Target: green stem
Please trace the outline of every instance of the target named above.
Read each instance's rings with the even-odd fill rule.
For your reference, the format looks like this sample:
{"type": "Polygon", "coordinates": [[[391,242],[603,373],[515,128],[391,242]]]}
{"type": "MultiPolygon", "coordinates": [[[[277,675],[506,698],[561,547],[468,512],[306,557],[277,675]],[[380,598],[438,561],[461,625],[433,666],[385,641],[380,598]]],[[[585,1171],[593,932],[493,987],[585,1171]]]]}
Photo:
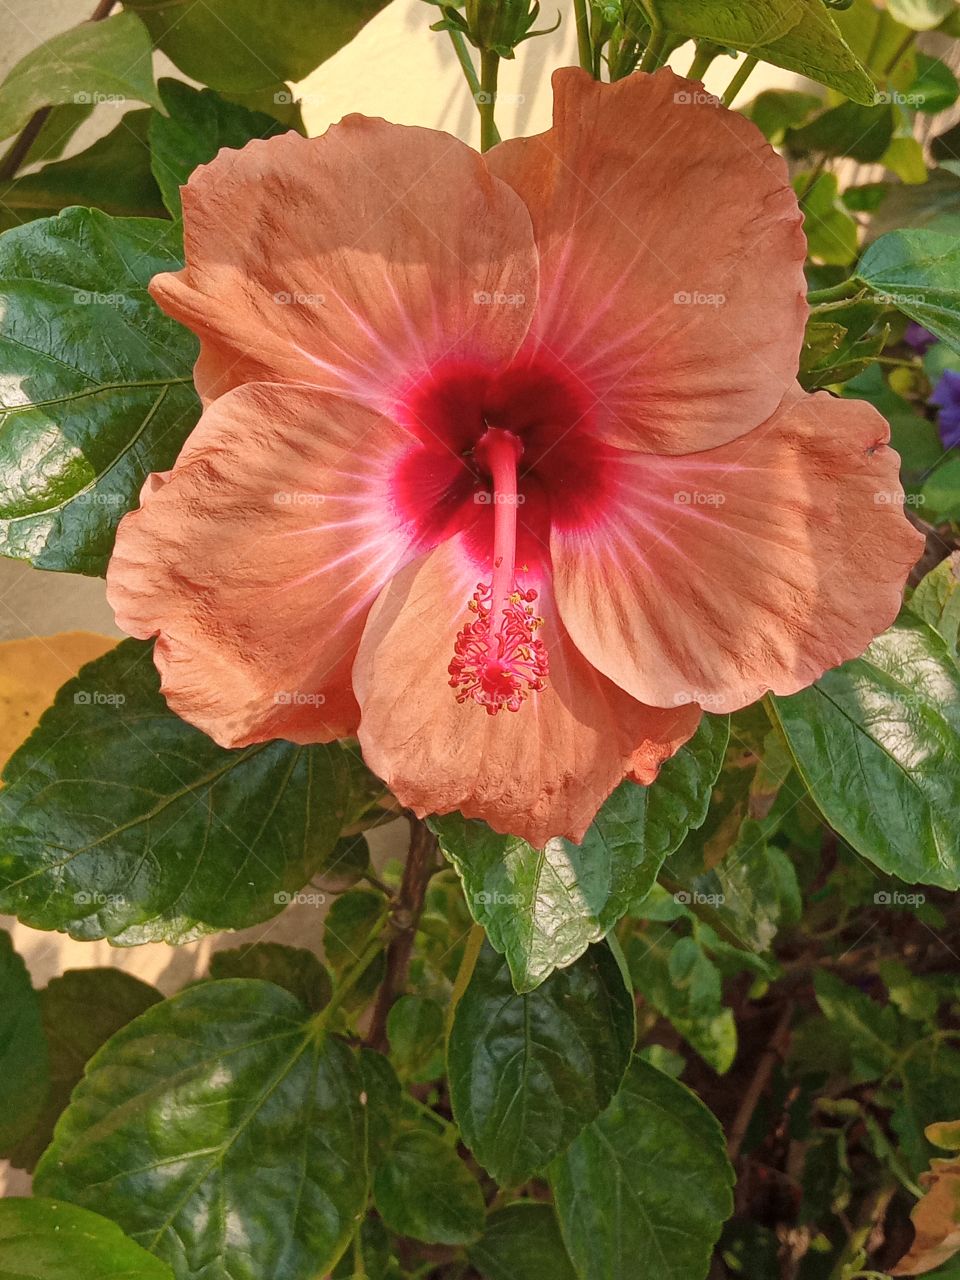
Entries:
{"type": "Polygon", "coordinates": [[[721,99],[723,106],[730,107],[752,72],[758,64],[759,58],[753,55],[746,57],[731,80],[721,99]]]}
{"type": "Polygon", "coordinates": [[[824,172],[827,158],[824,154],[819,160],[810,174],[807,182],[803,188],[798,194],[798,204],[802,205],[813,189],[824,172]]]}
{"type": "Polygon", "coordinates": [[[574,0],[574,8],[576,23],[579,62],[582,69],[593,74],[593,54],[590,37],[586,0],[574,0]]]}
{"type": "Polygon", "coordinates": [[[666,34],[658,22],[651,27],[651,34],[640,64],[639,70],[646,73],[651,73],[660,68],[662,55],[666,42],[666,34]]]}
{"type": "Polygon", "coordinates": [[[413,1104],[416,1109],[427,1118],[435,1122],[443,1131],[444,1135],[452,1140],[458,1140],[459,1132],[455,1125],[421,1101],[409,1092],[404,1095],[405,1101],[413,1104]]]}
{"type": "Polygon", "coordinates": [[[480,92],[480,82],[462,32],[448,28],[448,33],[463,73],[475,102],[478,103],[478,96],[480,92]]]}
{"type": "Polygon", "coordinates": [[[490,50],[482,50],[481,55],[481,67],[480,90],[478,101],[481,124],[481,136],[480,151],[485,152],[501,141],[495,121],[495,111],[500,55],[490,50]]]}
{"type": "Polygon", "coordinates": [[[698,42],[696,48],[696,54],[687,73],[687,79],[702,81],[708,70],[721,51],[717,46],[707,42],[698,42]]]}
{"type": "Polygon", "coordinates": [[[823,306],[850,299],[862,291],[863,287],[855,277],[851,277],[837,285],[819,290],[811,291],[808,295],[807,301],[811,308],[823,306]]]}
{"type": "Polygon", "coordinates": [[[898,47],[893,56],[881,74],[885,80],[892,74],[902,58],[911,48],[916,37],[916,32],[910,31],[898,47]]]}

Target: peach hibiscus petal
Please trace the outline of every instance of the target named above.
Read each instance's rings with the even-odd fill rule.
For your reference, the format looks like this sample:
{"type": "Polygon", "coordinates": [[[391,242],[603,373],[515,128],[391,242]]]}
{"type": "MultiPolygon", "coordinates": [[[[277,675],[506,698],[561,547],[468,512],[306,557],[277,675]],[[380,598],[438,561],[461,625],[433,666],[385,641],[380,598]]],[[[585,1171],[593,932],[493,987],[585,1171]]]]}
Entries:
{"type": "Polygon", "coordinates": [[[201,336],[201,353],[194,376],[206,402],[246,381],[306,381],[379,407],[389,406],[389,396],[444,357],[508,360],[523,339],[536,298],[537,264],[529,215],[517,194],[489,174],[477,153],[447,134],[353,115],[314,140],[293,133],[252,142],[239,151],[226,150],[193,173],[183,192],[185,269],[155,277],[150,291],[163,308],[201,336]]]}
{"type": "Polygon", "coordinates": [[[577,68],[554,73],[554,125],[546,134],[504,142],[486,155],[488,167],[522,196],[531,213],[540,259],[540,298],[526,349],[537,359],[545,351],[574,375],[598,403],[598,428],[611,443],[651,452],[683,453],[724,443],[757,426],[773,413],[795,375],[806,316],[802,220],[784,163],[751,122],[715,104],[700,86],[665,69],[652,76],[637,73],[612,85],[599,83],[577,68]]]}
{"type": "Polygon", "coordinates": [[[122,519],[107,576],[108,596],[121,629],[142,639],[157,636],[155,659],[170,708],[224,746],[234,747],[278,737],[305,744],[355,733],[358,713],[349,674],[369,608],[386,581],[413,553],[410,533],[391,500],[391,476],[410,439],[396,426],[365,408],[303,385],[250,384],[232,391],[208,407],[172,471],[151,477],[141,496],[142,506],[122,519]]]}
{"type": "Polygon", "coordinates": [[[384,590],[369,615],[354,670],[354,686],[361,708],[359,737],[366,761],[402,802],[420,815],[457,811],[483,819],[497,831],[522,837],[538,847],[557,834],[579,841],[608,794],[633,769],[646,781],[652,781],[660,761],[672,754],[694,733],[700,718],[699,708],[657,709],[641,705],[602,676],[578,653],[558,620],[548,582],[539,581],[538,609],[545,619],[541,634],[550,656],[550,675],[544,691],[530,696],[519,711],[489,715],[474,702],[458,703],[449,684],[448,668],[457,632],[464,623],[467,602],[480,576],[459,535],[405,567],[384,590]]]}
{"type": "Polygon", "coordinates": [[[668,458],[622,452],[610,470],[618,475],[614,499],[590,527],[553,530],[551,541],[559,612],[575,644],[597,668],[638,699],[664,707],[693,699],[708,710],[732,711],[767,693],[790,694],[810,684],[826,670],[856,656],[896,618],[907,573],[922,551],[923,539],[904,516],[897,454],[888,447],[889,425],[869,404],[794,389],[771,419],[744,438],[706,452],[668,458]]]}

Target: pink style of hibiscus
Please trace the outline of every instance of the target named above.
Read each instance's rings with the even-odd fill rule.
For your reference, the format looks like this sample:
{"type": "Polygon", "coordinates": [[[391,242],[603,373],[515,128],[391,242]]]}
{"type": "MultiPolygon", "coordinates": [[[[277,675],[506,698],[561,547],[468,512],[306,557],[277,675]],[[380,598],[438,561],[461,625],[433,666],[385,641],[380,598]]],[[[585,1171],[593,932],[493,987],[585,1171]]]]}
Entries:
{"type": "Polygon", "coordinates": [[[904,517],[887,424],[868,404],[802,392],[795,380],[806,315],[801,218],[783,163],[756,128],[668,70],[603,85],[574,68],[556,73],[554,128],[479,154],[444,133],[351,116],[316,140],[289,134],[223,153],[195,173],[183,192],[186,268],[154,278],[153,297],[202,339],[195,379],[206,410],[171,471],[149,477],[138,509],[123,518],[107,580],[118,624],[134,637],[157,637],[155,657],[170,708],[229,748],[278,737],[307,744],[356,734],[368,764],[417,814],[458,810],[539,845],[555,834],[579,840],[607,795],[626,775],[645,784],[696,729],[702,710],[734,711],[770,690],[789,695],[858,653],[893,620],[922,541],[904,517]]]}

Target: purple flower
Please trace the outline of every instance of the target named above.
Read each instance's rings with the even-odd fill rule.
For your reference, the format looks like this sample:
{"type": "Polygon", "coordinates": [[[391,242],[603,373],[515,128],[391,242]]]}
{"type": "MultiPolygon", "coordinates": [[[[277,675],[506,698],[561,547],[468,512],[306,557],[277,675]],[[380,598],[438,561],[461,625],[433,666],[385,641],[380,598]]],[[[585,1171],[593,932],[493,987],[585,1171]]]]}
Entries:
{"type": "Polygon", "coordinates": [[[930,347],[936,344],[938,340],[936,336],[924,327],[916,322],[911,321],[905,330],[903,340],[909,346],[919,355],[924,355],[930,347]]]}
{"type": "Polygon", "coordinates": [[[960,447],[960,371],[946,370],[939,379],[930,401],[939,408],[938,422],[940,437],[945,448],[960,447]]]}

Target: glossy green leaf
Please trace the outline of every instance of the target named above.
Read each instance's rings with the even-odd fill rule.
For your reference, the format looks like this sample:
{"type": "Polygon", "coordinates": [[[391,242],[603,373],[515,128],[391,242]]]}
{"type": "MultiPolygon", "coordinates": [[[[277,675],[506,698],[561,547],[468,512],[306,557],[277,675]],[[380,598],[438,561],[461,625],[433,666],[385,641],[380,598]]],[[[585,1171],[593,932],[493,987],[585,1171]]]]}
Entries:
{"type": "Polygon", "coordinates": [[[76,209],[11,230],[0,237],[0,310],[4,315],[0,355],[0,554],[33,562],[37,567],[93,574],[104,571],[121,515],[135,505],[146,474],[169,468],[197,418],[198,404],[191,380],[198,343],[191,333],[164,315],[145,291],[153,274],[180,267],[178,232],[169,222],[143,218],[113,219],[98,210],[76,209]]]}
{"type": "Polygon", "coordinates": [[[423,1131],[406,1131],[397,1137],[374,1175],[373,1191],[376,1208],[389,1229],[397,1234],[429,1243],[455,1245],[467,1243],[479,1237],[484,1225],[484,1203],[479,1184],[453,1147],[437,1135],[423,1131]]]}
{"type": "Polygon", "coordinates": [[[41,1019],[39,1000],[23,961],[14,949],[10,934],[0,930],[0,1152],[5,1154],[31,1130],[45,1102],[48,1086],[48,1051],[41,1019]]]}
{"type": "Polygon", "coordinates": [[[785,734],[798,769],[819,808],[834,829],[859,853],[908,883],[922,882],[953,889],[960,887],[960,832],[954,819],[960,804],[960,672],[943,639],[920,619],[905,613],[895,625],[872,643],[863,656],[825,674],[815,685],[791,697],[771,699],[771,705],[785,734]]]}
{"type": "Polygon", "coordinates": [[[209,970],[210,977],[216,979],[239,978],[258,979],[271,982],[294,995],[307,1009],[317,1012],[328,1003],[333,990],[331,977],[317,956],[307,949],[268,942],[262,942],[241,948],[215,952],[211,958],[209,970]]]}
{"type": "Polygon", "coordinates": [[[216,89],[242,93],[261,88],[274,88],[282,82],[300,80],[352,39],[384,5],[385,0],[251,0],[205,0],[201,3],[190,3],[186,0],[124,0],[125,8],[141,15],[156,43],[186,75],[216,89]]]}
{"type": "Polygon", "coordinates": [[[87,105],[102,102],[142,102],[160,105],[153,79],[151,46],[147,32],[138,18],[129,13],[122,13],[98,22],[86,22],[61,33],[32,50],[12,68],[0,86],[0,138],[6,138],[19,131],[38,108],[55,104],[87,105]]]}
{"type": "Polygon", "coordinates": [[[60,929],[82,939],[107,937],[121,945],[157,940],[182,941],[211,930],[243,927],[275,915],[325,862],[350,811],[350,773],[339,744],[304,747],[278,741],[227,751],[166,709],[149,644],[130,639],[86,667],[62,689],[32,735],[7,763],[0,793],[0,906],[37,928],[60,929]]]}
{"type": "Polygon", "coordinates": [[[483,823],[452,815],[432,820],[443,851],[459,872],[470,912],[485,929],[492,945],[507,957],[517,991],[532,990],[555,969],[575,961],[590,943],[602,938],[630,906],[648,893],[666,856],[680,843],[687,831],[705,820],[712,785],[722,761],[729,731],[728,718],[707,715],[694,738],[663,766],[655,783],[647,789],[625,781],[606,802],[579,846],[555,837],[540,851],[518,838],[497,835],[483,823]]]}
{"type": "Polygon", "coordinates": [[[49,1048],[50,1085],[44,1105],[37,1119],[10,1154],[11,1162],[18,1167],[32,1169],[51,1140],[56,1122],[68,1103],[73,1090],[82,1077],[87,1062],[105,1041],[162,997],[155,988],[116,968],[72,969],[53,979],[39,994],[42,1022],[49,1048]]]}
{"type": "Polygon", "coordinates": [[[553,1206],[532,1201],[519,1201],[489,1214],[482,1238],[468,1249],[468,1258],[484,1280],[567,1280],[576,1280],[572,1265],[564,1247],[553,1206]]]}
{"type": "Polygon", "coordinates": [[[895,307],[943,339],[955,350],[960,351],[960,241],[954,236],[926,230],[891,231],[873,242],[866,250],[857,268],[856,277],[870,287],[880,301],[895,307]]]}
{"type": "Polygon", "coordinates": [[[29,1199],[8,1198],[0,1202],[0,1277],[4,1280],[174,1280],[174,1273],[167,1264],[149,1253],[127,1237],[115,1223],[98,1214],[65,1202],[39,1198],[29,1199]]]}
{"type": "Polygon", "coordinates": [[[241,148],[252,139],[272,136],[285,132],[286,128],[273,118],[226,100],[211,89],[198,90],[179,81],[164,78],[158,85],[166,114],[155,113],[151,121],[150,136],[153,158],[153,171],[167,207],[174,218],[181,215],[180,189],[197,166],[211,161],[221,148],[241,148]]]}
{"type": "Polygon", "coordinates": [[[821,0],[754,0],[749,4],[721,2],[714,0],[657,0],[657,14],[664,27],[677,35],[705,39],[724,47],[730,47],[754,54],[773,64],[799,73],[840,91],[855,101],[868,104],[874,101],[874,84],[845,41],[833,18],[821,0]]]}
{"type": "Polygon", "coordinates": [[[38,172],[28,174],[0,187],[0,230],[54,214],[72,205],[94,206],[113,216],[164,217],[164,210],[159,189],[152,176],[146,130],[151,111],[129,111],[111,132],[74,157],[44,165],[38,172]]]}
{"type": "Polygon", "coordinates": [[[615,1092],[629,1062],[634,1040],[633,1002],[617,963],[607,945],[594,945],[571,967],[556,972],[532,993],[515,994],[506,962],[485,943],[466,991],[457,1005],[448,1045],[449,1085],[453,1112],[465,1140],[479,1162],[504,1186],[517,1186],[545,1167],[608,1102],[615,1092]]]}
{"type": "Polygon", "coordinates": [[[40,1192],[107,1213],[139,1244],[169,1262],[178,1280],[258,1280],[281,1269],[284,1280],[313,1280],[333,1266],[347,1244],[366,1203],[367,1181],[363,1151],[362,1082],[354,1053],[336,1037],[318,1035],[296,998],[269,983],[249,979],[201,983],[150,1009],[118,1033],[98,1052],[57,1127],[55,1140],[38,1167],[34,1183],[40,1192]]]}
{"type": "Polygon", "coordinates": [[[584,1130],[549,1171],[565,1244],[581,1280],[636,1280],[637,1259],[643,1259],[658,1280],[705,1280],[722,1222],[732,1211],[733,1172],[726,1157],[723,1133],[714,1116],[689,1089],[635,1057],[617,1096],[604,1113],[584,1130]]]}

